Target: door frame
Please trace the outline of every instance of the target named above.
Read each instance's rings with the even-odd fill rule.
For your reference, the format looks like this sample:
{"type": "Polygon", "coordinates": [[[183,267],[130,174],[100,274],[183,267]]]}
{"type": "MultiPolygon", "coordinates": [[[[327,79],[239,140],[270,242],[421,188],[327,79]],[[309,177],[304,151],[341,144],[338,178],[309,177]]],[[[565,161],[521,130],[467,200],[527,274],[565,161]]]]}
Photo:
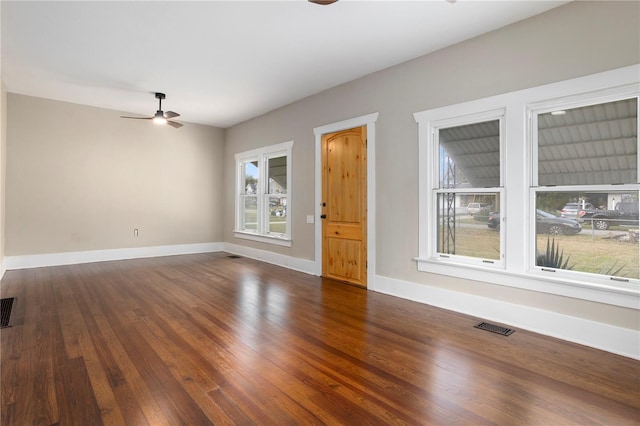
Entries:
{"type": "Polygon", "coordinates": [[[314,211],[315,223],[315,258],[314,273],[318,276],[322,276],[322,222],[320,218],[322,206],[322,157],[321,152],[323,135],[366,125],[367,133],[367,243],[367,288],[373,288],[376,267],[375,263],[376,255],[375,224],[375,194],[375,126],[379,113],[377,112],[317,127],[313,129],[315,136],[315,207],[314,211]]]}

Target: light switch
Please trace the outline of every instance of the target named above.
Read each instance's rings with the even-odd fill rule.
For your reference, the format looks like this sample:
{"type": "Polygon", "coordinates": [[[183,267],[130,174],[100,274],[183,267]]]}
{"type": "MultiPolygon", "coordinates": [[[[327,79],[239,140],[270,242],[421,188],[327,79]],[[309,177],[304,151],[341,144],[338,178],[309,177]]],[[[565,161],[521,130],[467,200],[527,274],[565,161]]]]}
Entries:
{"type": "Polygon", "coordinates": [[[315,215],[307,215],[306,220],[306,221],[308,224],[312,224],[315,223],[314,216],[315,215]]]}

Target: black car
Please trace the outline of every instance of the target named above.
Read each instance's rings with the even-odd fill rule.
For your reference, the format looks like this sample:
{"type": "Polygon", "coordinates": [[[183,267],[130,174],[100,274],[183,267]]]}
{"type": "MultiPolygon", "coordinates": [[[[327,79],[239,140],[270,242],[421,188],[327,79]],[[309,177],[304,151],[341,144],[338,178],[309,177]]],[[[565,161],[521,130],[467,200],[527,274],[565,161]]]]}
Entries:
{"type": "MultiPolygon", "coordinates": [[[[559,217],[545,211],[538,209],[536,211],[536,233],[541,234],[543,233],[555,235],[574,235],[579,233],[582,229],[581,225],[576,220],[559,217]]],[[[491,229],[500,230],[500,214],[497,212],[491,212],[489,215],[487,225],[491,229]]]]}
{"type": "Polygon", "coordinates": [[[578,221],[571,219],[559,217],[545,211],[538,209],[536,211],[536,233],[543,233],[557,235],[575,235],[582,231],[582,227],[578,221]]]}

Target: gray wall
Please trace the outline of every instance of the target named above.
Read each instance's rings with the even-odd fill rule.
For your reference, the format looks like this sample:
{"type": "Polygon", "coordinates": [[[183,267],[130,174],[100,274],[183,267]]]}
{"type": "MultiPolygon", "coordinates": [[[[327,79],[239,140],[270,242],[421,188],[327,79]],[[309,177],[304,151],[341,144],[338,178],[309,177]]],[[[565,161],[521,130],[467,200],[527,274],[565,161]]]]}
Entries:
{"type": "Polygon", "coordinates": [[[222,240],[222,193],[224,130],[192,124],[176,129],[144,121],[120,119],[119,112],[8,93],[6,196],[6,239],[5,256],[10,256],[195,243],[207,243],[222,240]],[[134,237],[133,228],[139,229],[139,237],[134,237]]]}
{"type": "Polygon", "coordinates": [[[228,129],[225,156],[225,241],[305,259],[314,259],[314,225],[305,224],[305,215],[314,213],[314,127],[374,112],[380,113],[376,126],[376,262],[378,275],[460,291],[630,328],[637,329],[640,319],[636,310],[419,272],[413,259],[418,253],[418,142],[417,126],[413,118],[414,112],[476,99],[640,63],[640,2],[574,2],[567,5],[496,31],[337,87],[228,129]],[[236,239],[232,232],[234,221],[233,166],[235,153],[265,145],[294,139],[293,152],[293,246],[289,249],[236,239]]]}

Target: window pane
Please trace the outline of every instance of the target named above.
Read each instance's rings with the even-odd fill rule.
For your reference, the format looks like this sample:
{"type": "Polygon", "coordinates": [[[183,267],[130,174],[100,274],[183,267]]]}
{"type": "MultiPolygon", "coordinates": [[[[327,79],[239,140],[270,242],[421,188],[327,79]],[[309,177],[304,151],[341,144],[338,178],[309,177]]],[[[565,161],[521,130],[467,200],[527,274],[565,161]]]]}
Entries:
{"type": "Polygon", "coordinates": [[[536,265],[604,275],[638,279],[640,275],[638,233],[638,191],[576,192],[559,192],[537,192],[536,197],[537,220],[536,225],[537,242],[536,251],[536,265]],[[562,255],[562,261],[552,259],[547,250],[547,244],[562,255]]]}
{"type": "Polygon", "coordinates": [[[476,123],[448,128],[440,129],[438,134],[439,144],[439,177],[440,183],[439,187],[443,189],[471,187],[479,188],[500,186],[500,130],[499,120],[476,123]]]}
{"type": "Polygon", "coordinates": [[[439,193],[437,198],[438,202],[437,249],[439,253],[498,260],[500,259],[500,234],[499,208],[499,193],[439,193]]]}
{"type": "Polygon", "coordinates": [[[286,221],[287,212],[286,205],[287,197],[277,197],[269,196],[268,198],[270,209],[268,231],[270,233],[286,234],[286,227],[287,219],[286,221]]]}
{"type": "Polygon", "coordinates": [[[258,176],[259,170],[257,161],[248,161],[243,164],[244,174],[244,188],[245,194],[257,194],[258,188],[258,176]]]}
{"type": "Polygon", "coordinates": [[[630,183],[637,183],[637,152],[638,148],[637,137],[638,122],[637,117],[637,98],[546,113],[538,115],[538,185],[576,185],[630,183]]]}
{"type": "Polygon", "coordinates": [[[287,194],[287,159],[285,155],[281,157],[271,158],[268,161],[268,194],[287,194]]]}
{"type": "Polygon", "coordinates": [[[242,229],[247,230],[253,231],[257,231],[258,227],[257,221],[258,217],[257,206],[257,196],[248,196],[242,196],[243,205],[242,203],[243,211],[242,215],[243,225],[242,229]]]}

